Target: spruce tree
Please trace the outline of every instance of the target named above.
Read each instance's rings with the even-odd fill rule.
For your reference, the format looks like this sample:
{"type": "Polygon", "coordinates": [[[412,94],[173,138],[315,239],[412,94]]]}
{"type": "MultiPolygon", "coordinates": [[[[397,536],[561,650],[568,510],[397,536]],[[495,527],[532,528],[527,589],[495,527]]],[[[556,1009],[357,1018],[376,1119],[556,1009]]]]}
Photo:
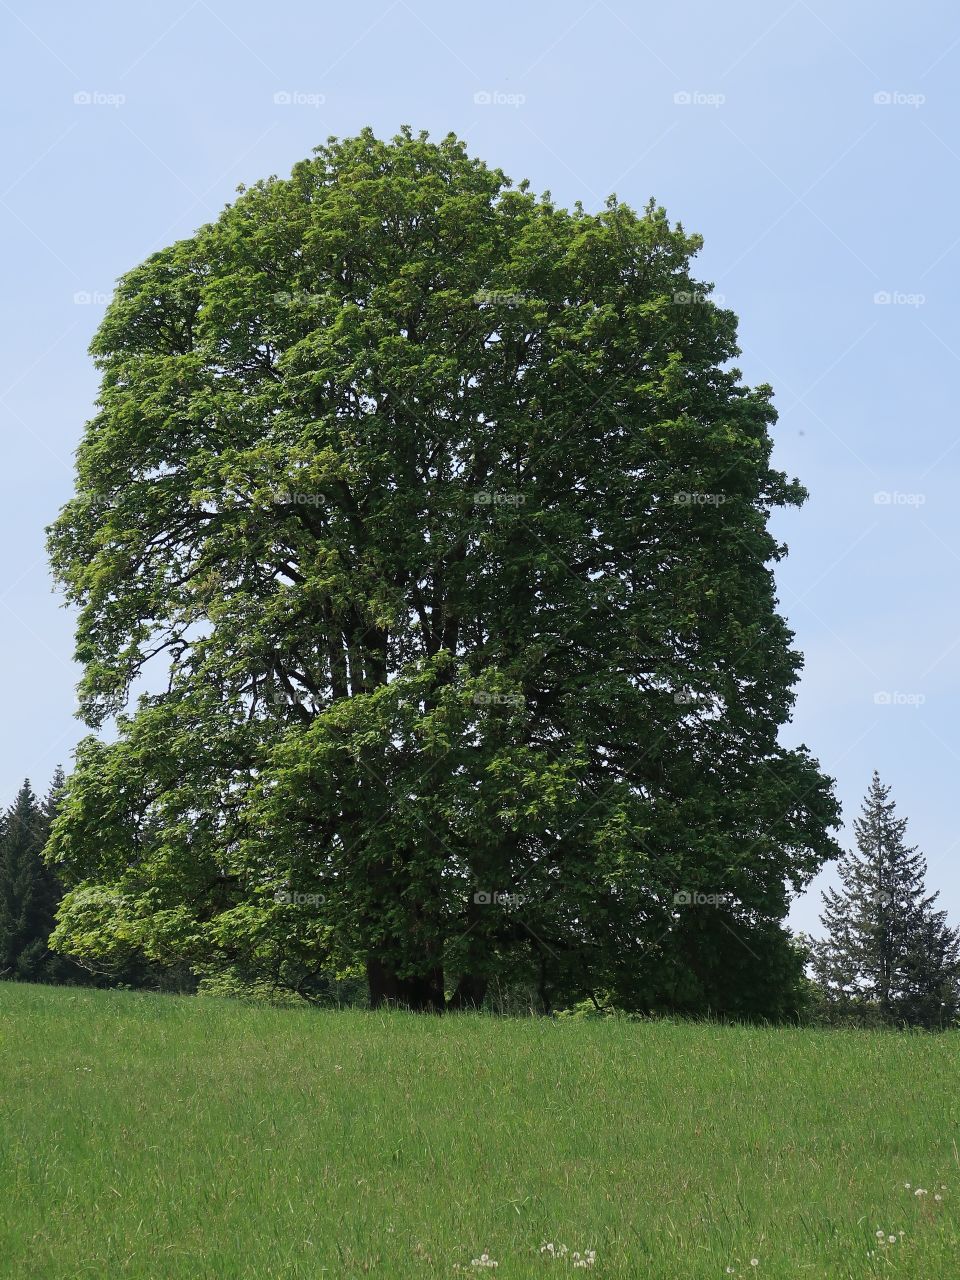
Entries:
{"type": "Polygon", "coordinates": [[[49,829],[58,812],[63,799],[66,787],[66,778],[63,768],[58,765],[54,772],[49,789],[43,803],[43,811],[46,818],[49,836],[49,829]]]}
{"type": "Polygon", "coordinates": [[[837,866],[842,888],[825,892],[821,922],[826,936],[813,946],[813,972],[832,1014],[931,1027],[948,1023],[957,1013],[960,966],[960,935],[946,924],[946,912],[934,908],[939,893],[926,893],[926,860],[916,847],[905,845],[906,819],[897,817],[890,791],[875,771],[859,817],[855,822],[856,850],[844,853],[837,866]]]}
{"type": "Polygon", "coordinates": [[[57,875],[43,860],[43,850],[49,835],[50,823],[64,782],[62,771],[58,770],[48,798],[42,803],[36,798],[28,779],[24,782],[13,804],[3,816],[0,826],[0,977],[25,981],[56,981],[65,979],[74,966],[49,951],[48,943],[62,891],[57,875]]]}

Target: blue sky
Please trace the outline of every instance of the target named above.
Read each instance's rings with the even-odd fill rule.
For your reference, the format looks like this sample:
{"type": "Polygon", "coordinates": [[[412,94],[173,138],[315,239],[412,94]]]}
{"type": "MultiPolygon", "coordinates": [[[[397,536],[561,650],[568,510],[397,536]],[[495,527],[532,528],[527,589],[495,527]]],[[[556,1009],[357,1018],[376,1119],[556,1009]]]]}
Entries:
{"type": "MultiPolygon", "coordinates": [[[[960,919],[960,837],[955,820],[960,602],[953,587],[960,568],[960,438],[957,425],[960,147],[960,9],[938,0],[907,8],[890,0],[637,4],[622,0],[491,0],[474,7],[441,0],[360,0],[349,6],[283,1],[268,6],[243,0],[145,5],[0,2],[3,169],[0,181],[5,327],[0,362],[4,468],[0,474],[0,659],[5,726],[0,745],[0,797],[5,803],[26,773],[41,790],[84,730],[73,717],[72,621],[51,591],[42,532],[71,490],[71,457],[97,389],[86,349],[117,275],[215,215],[240,183],[286,172],[329,134],[350,135],[367,123],[388,137],[402,124],[464,136],[473,152],[564,202],[598,207],[609,191],[637,206],[654,196],[676,220],[706,236],[700,271],[740,316],[744,375],[777,391],[776,463],[808,485],[810,502],[776,521],[792,552],[778,574],[782,607],[807,658],[794,720],[783,739],[807,744],[837,781],[849,825],[874,767],[889,781],[954,920],[960,919]]],[[[815,927],[818,894],[796,904],[795,923],[815,927]]]]}

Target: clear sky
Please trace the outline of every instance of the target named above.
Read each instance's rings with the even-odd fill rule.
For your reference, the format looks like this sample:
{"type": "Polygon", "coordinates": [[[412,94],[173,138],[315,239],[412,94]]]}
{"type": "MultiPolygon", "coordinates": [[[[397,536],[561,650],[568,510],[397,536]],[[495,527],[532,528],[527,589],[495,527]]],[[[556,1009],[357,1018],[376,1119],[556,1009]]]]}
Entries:
{"type": "MultiPolygon", "coordinates": [[[[743,374],[777,391],[776,464],[809,486],[809,504],[776,522],[792,553],[778,574],[782,607],[807,658],[794,721],[783,740],[806,743],[837,782],[849,824],[875,767],[890,784],[955,922],[960,919],[960,834],[957,823],[960,512],[960,457],[955,390],[960,372],[960,128],[960,7],[940,0],[905,6],[892,0],[739,0],[649,5],[620,0],[488,0],[477,6],[441,0],[356,0],[348,6],[303,0],[171,0],[166,4],[0,0],[3,167],[0,190],[5,332],[0,354],[3,462],[0,478],[0,671],[5,722],[0,747],[0,800],[7,803],[25,773],[41,791],[84,730],[73,717],[72,621],[51,592],[42,532],[71,490],[71,456],[97,390],[86,348],[117,275],[215,215],[240,183],[287,171],[329,135],[352,135],[367,123],[388,137],[402,124],[463,136],[473,152],[560,200],[598,208],[609,191],[637,206],[653,196],[688,228],[706,236],[700,271],[740,316],[743,374]]],[[[797,925],[815,927],[818,895],[808,895],[794,908],[797,925]]]]}

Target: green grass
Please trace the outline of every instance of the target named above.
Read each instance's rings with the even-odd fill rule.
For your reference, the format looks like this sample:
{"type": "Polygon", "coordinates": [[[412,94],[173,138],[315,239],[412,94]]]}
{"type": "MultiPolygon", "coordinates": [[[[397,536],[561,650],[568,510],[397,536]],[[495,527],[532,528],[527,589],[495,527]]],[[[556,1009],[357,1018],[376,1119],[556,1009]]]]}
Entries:
{"type": "Polygon", "coordinates": [[[731,1266],[740,1277],[960,1277],[960,1037],[758,1029],[655,1023],[547,1021],[268,1009],[221,1001],[0,984],[0,1275],[25,1280],[168,1280],[490,1275],[470,1262],[487,1251],[500,1279],[587,1274],[539,1252],[545,1242],[596,1252],[595,1277],[724,1277],[731,1266]],[[878,1245],[876,1230],[898,1236],[897,1243],[878,1245]]]}

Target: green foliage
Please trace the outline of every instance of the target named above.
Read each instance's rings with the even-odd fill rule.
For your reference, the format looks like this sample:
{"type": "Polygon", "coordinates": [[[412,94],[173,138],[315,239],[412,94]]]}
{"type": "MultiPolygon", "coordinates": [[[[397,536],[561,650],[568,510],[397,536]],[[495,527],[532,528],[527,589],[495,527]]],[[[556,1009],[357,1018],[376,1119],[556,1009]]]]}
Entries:
{"type": "Polygon", "coordinates": [[[699,242],[652,203],[640,214],[612,199],[598,214],[564,210],[469,156],[460,140],[404,133],[387,144],[369,132],[321,147],[287,179],[259,182],[192,238],[154,255],[122,279],[91,349],[102,372],[101,402],[78,451],[76,492],[50,533],[53,570],[80,612],[77,639],[85,714],[93,727],[123,708],[132,683],[159,661],[170,667],[166,690],[119,717],[116,742],[84,742],[50,849],[74,887],[61,912],[57,943],[68,949],[134,945],[153,964],[183,963],[204,974],[235,970],[298,989],[307,974],[365,966],[372,998],[431,1008],[481,1004],[491,986],[521,973],[544,1010],[605,990],[620,1007],[778,1016],[793,1004],[792,950],[781,925],[790,899],[837,850],[827,832],[838,816],[830,784],[808,753],[779,745],[801,659],[776,605],[772,566],[784,552],[766,528],[772,509],[802,501],[803,489],[770,466],[771,390],[740,382],[734,319],[690,273],[699,242]],[[722,905],[678,909],[677,892],[710,894],[722,905]],[[96,916],[89,893],[114,895],[121,910],[96,916]]]}
{"type": "Polygon", "coordinates": [[[960,1007],[960,933],[946,924],[946,913],[933,908],[939,893],[926,894],[926,860],[916,847],[905,846],[906,819],[896,817],[896,807],[875,771],[855,827],[857,850],[846,853],[837,865],[842,888],[824,892],[823,939],[812,944],[813,973],[820,990],[823,1012],[830,1021],[859,1021],[868,1025],[903,1024],[933,1028],[953,1025],[960,1007]]]}
{"type": "Polygon", "coordinates": [[[237,999],[249,1004],[296,1008],[306,1004],[304,998],[291,991],[280,988],[264,980],[245,981],[234,974],[220,973],[204,979],[198,985],[197,996],[237,999]]]}

